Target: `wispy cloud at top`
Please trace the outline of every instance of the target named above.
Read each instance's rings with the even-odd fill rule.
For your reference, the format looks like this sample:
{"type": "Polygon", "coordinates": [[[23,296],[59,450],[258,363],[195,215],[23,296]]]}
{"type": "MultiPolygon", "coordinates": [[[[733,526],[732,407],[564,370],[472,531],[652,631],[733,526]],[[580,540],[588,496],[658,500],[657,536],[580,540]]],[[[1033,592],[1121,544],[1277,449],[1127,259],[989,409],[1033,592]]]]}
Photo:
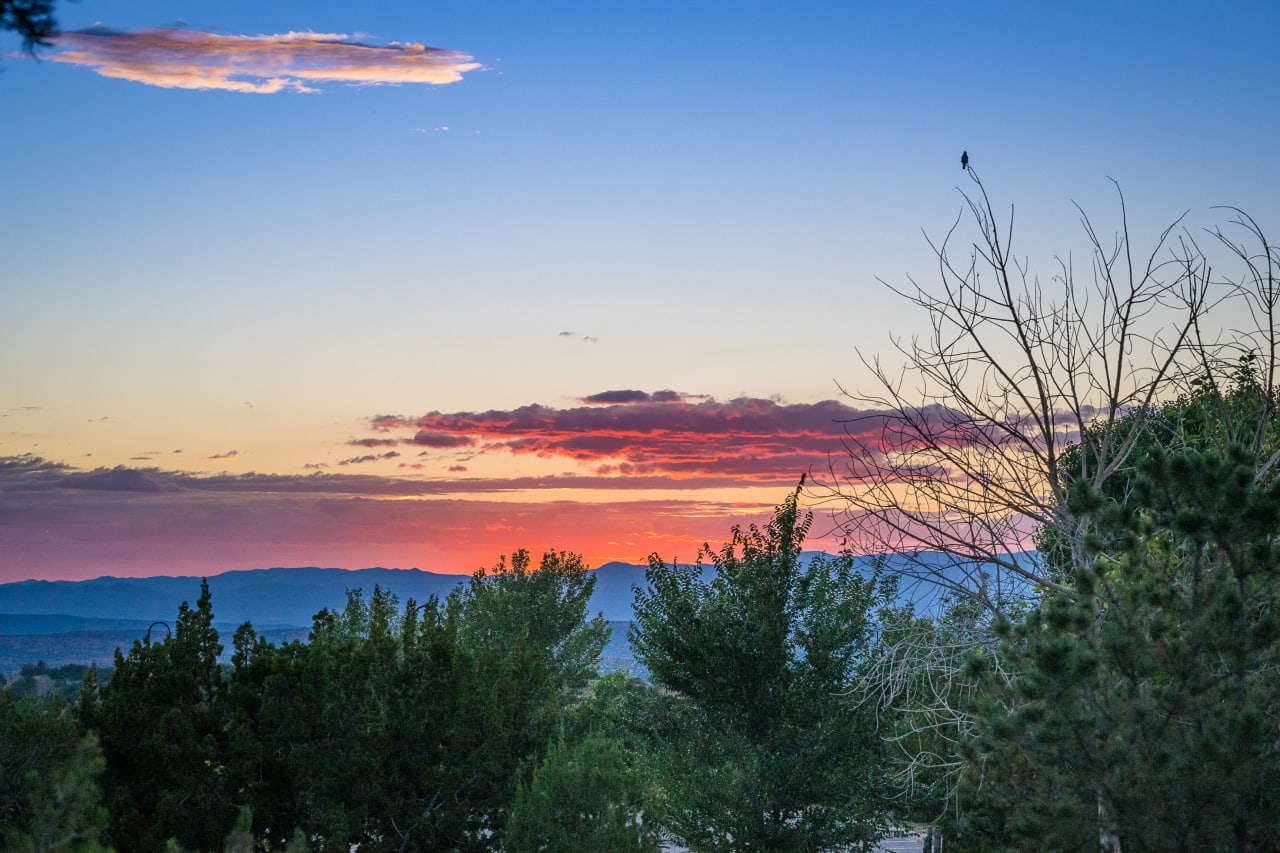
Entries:
{"type": "Polygon", "coordinates": [[[229,35],[197,30],[162,28],[119,30],[96,26],[89,29],[59,33],[54,42],[61,51],[49,57],[52,61],[91,67],[101,76],[129,80],[159,87],[261,93],[320,91],[311,84],[337,82],[352,85],[399,84],[409,83],[442,85],[459,81],[464,73],[482,67],[466,54],[416,43],[376,44],[343,34],[300,32],[266,35],[229,35]]]}

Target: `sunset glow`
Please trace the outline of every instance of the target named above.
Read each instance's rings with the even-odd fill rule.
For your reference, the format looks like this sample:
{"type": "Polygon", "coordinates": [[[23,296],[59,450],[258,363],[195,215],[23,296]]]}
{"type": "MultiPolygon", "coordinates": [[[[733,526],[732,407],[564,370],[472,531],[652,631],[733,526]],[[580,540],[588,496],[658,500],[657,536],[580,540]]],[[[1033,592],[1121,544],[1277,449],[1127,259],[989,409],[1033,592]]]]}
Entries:
{"type": "MultiPolygon", "coordinates": [[[[0,580],[206,573],[271,566],[406,567],[467,573],[517,548],[580,551],[590,563],[695,557],[702,543],[723,543],[734,524],[761,523],[798,482],[845,478],[849,443],[877,447],[885,412],[855,407],[844,390],[866,387],[878,358],[911,401],[919,377],[895,373],[895,341],[909,341],[928,321],[889,288],[933,281],[938,266],[923,235],[943,236],[961,211],[962,149],[1004,211],[1016,204],[1015,252],[1047,277],[1083,243],[1076,201],[1108,236],[1118,219],[1113,176],[1123,187],[1136,240],[1158,233],[1186,210],[1188,234],[1214,219],[1213,204],[1238,205],[1266,224],[1280,219],[1280,163],[1271,152],[1280,119],[1269,109],[1279,11],[1260,7],[1251,27],[1190,9],[1156,17],[1098,2],[1073,6],[1069,15],[1040,6],[841,4],[366,4],[60,1],[57,36],[29,57],[13,33],[0,33],[7,205],[0,249],[0,580]]],[[[839,547],[838,523],[816,490],[812,547],[839,547]]]]}

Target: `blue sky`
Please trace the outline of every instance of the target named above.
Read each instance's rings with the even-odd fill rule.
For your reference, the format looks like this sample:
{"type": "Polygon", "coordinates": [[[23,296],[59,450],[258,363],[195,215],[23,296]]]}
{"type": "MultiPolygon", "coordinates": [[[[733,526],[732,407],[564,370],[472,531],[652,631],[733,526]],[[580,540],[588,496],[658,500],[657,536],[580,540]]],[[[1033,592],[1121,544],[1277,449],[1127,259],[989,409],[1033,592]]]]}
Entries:
{"type": "MultiPolygon", "coordinates": [[[[537,405],[570,411],[602,391],[674,391],[692,401],[758,400],[808,407],[867,380],[854,350],[887,351],[889,331],[910,335],[920,321],[876,281],[929,276],[931,261],[921,230],[940,235],[961,210],[959,152],[966,148],[1000,209],[1016,204],[1017,250],[1046,272],[1054,255],[1083,250],[1075,200],[1108,232],[1118,223],[1113,177],[1123,186],[1139,245],[1188,209],[1191,228],[1215,221],[1212,204],[1239,205],[1265,225],[1278,221],[1277,6],[1237,2],[1210,13],[1201,4],[510,3],[82,2],[59,5],[62,30],[163,28],[235,37],[324,32],[371,45],[418,43],[455,52],[481,66],[446,84],[354,85],[315,83],[316,93],[257,94],[149,86],[55,59],[65,46],[3,60],[0,103],[8,120],[0,145],[7,172],[0,283],[0,457],[34,456],[73,471],[118,466],[169,473],[300,476],[349,461],[376,415],[501,412],[537,405]]],[[[360,470],[390,477],[509,477],[597,473],[600,458],[511,453],[481,459],[367,460],[360,470]]],[[[92,536],[67,519],[28,544],[30,524],[0,528],[26,549],[0,565],[0,578],[122,569],[59,549],[92,536]]],[[[782,499],[786,489],[772,472],[749,489],[730,477],[712,493],[671,486],[726,532],[735,511],[749,517],[782,499]]],[[[603,558],[643,559],[640,510],[626,531],[588,542],[560,541],[531,524],[493,541],[493,556],[521,537],[603,558]]],[[[262,547],[207,558],[219,570],[295,560],[363,565],[358,537],[341,548],[280,550],[264,537],[262,547]]],[[[422,548],[387,552],[387,561],[453,570],[474,569],[474,553],[448,549],[448,533],[425,526],[422,548]]],[[[599,494],[566,490],[564,500],[608,516],[599,494]]],[[[120,553],[134,554],[157,536],[140,520],[120,553]]],[[[191,525],[217,541],[217,525],[193,504],[191,525]]],[[[654,546],[714,536],[710,522],[654,546]]],[[[137,558],[144,573],[170,564],[137,558]]]]}

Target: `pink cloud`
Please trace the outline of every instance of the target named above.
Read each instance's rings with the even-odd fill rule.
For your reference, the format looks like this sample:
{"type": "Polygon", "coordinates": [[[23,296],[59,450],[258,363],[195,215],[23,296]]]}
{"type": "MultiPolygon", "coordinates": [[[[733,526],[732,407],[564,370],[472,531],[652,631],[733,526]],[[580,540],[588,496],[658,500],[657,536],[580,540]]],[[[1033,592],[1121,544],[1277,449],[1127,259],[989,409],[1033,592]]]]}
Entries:
{"type": "Polygon", "coordinates": [[[614,478],[649,477],[722,479],[739,483],[793,483],[806,471],[825,468],[830,456],[843,454],[851,429],[870,438],[887,423],[881,412],[860,412],[834,400],[808,404],[789,404],[775,400],[744,397],[722,402],[706,396],[664,391],[617,390],[585,396],[579,406],[564,409],[534,404],[507,411],[429,413],[416,418],[380,415],[370,420],[370,428],[381,437],[357,441],[386,441],[385,435],[402,433],[401,442],[444,449],[481,444],[491,451],[581,462],[597,475],[614,478]]]}
{"type": "Polygon", "coordinates": [[[348,85],[403,84],[443,85],[460,81],[463,74],[482,67],[465,54],[415,43],[369,43],[348,35],[300,32],[266,35],[228,35],[204,31],[166,28],[115,30],[97,26],[89,29],[59,33],[53,41],[60,51],[50,56],[51,61],[89,67],[100,75],[166,88],[214,90],[267,94],[285,91],[318,92],[313,84],[340,82],[348,85]]]}

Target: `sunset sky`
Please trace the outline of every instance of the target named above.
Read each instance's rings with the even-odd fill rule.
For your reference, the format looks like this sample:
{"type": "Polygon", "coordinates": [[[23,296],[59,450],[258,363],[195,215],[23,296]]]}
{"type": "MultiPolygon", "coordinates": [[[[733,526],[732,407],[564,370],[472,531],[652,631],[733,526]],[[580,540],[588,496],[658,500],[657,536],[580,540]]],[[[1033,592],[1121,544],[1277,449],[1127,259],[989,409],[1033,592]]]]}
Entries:
{"type": "Polygon", "coordinates": [[[1050,274],[1053,256],[1086,251],[1074,200],[1108,233],[1118,222],[1114,178],[1124,189],[1136,243],[1147,244],[1185,210],[1190,230],[1215,221],[1214,205],[1237,205],[1280,234],[1279,4],[1230,2],[1211,14],[1202,3],[863,3],[165,2],[85,0],[58,5],[61,37],[30,60],[13,34],[0,35],[0,158],[5,172],[0,268],[0,580],[195,573],[275,566],[406,567],[466,573],[515,548],[577,550],[591,563],[694,557],[699,543],[724,541],[732,523],[764,519],[805,471],[824,472],[857,412],[841,391],[870,381],[858,354],[889,353],[890,335],[919,332],[921,319],[877,281],[927,280],[933,267],[924,234],[943,235],[962,209],[960,151],[966,148],[1001,211],[1016,204],[1016,251],[1050,274]]]}

